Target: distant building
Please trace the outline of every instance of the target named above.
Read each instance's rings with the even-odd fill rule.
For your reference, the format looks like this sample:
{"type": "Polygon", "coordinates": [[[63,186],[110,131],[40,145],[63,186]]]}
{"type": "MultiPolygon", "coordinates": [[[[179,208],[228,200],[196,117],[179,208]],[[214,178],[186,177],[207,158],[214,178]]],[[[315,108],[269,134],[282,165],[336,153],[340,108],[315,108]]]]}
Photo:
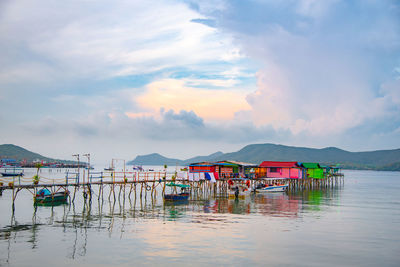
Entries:
{"type": "Polygon", "coordinates": [[[297,162],[290,162],[270,161],[265,161],[260,164],[258,169],[256,175],[259,178],[263,177],[272,178],[284,178],[299,179],[303,178],[303,169],[299,166],[297,162]]]}
{"type": "Polygon", "coordinates": [[[212,172],[216,174],[223,179],[228,178],[249,177],[254,177],[255,172],[255,168],[257,168],[256,164],[240,162],[236,161],[219,161],[217,162],[205,162],[193,163],[189,165],[189,172],[193,173],[202,172],[212,172]]]}
{"type": "Polygon", "coordinates": [[[320,163],[300,163],[300,166],[304,168],[306,171],[306,177],[309,178],[313,178],[320,179],[324,178],[324,169],[318,164],[320,163]]]}
{"type": "Polygon", "coordinates": [[[14,166],[18,166],[19,164],[15,159],[5,158],[1,159],[0,158],[0,163],[1,167],[14,166]]]}

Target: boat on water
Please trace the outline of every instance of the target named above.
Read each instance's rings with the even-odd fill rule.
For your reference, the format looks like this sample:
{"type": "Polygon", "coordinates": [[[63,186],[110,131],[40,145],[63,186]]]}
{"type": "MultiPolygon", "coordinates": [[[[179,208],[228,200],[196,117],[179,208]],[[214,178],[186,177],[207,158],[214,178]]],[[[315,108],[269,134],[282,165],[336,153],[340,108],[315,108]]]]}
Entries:
{"type": "Polygon", "coordinates": [[[25,174],[22,172],[15,173],[1,172],[1,175],[4,177],[20,176],[22,176],[25,174]]]}
{"type": "Polygon", "coordinates": [[[177,184],[172,182],[171,183],[167,183],[166,186],[168,186],[172,188],[172,193],[168,194],[164,194],[164,200],[167,201],[184,201],[189,199],[190,193],[189,194],[190,185],[181,184],[177,184]],[[179,187],[180,191],[178,194],[177,190],[179,187]]]}
{"type": "Polygon", "coordinates": [[[228,195],[229,199],[243,199],[250,195],[251,191],[250,188],[250,181],[249,179],[239,178],[232,178],[228,180],[228,191],[229,189],[228,195]]]}
{"type": "Polygon", "coordinates": [[[69,196],[69,192],[68,190],[52,193],[46,188],[41,188],[37,193],[34,198],[34,203],[37,204],[43,204],[58,203],[67,202],[68,196],[69,196]]]}
{"type": "Polygon", "coordinates": [[[24,174],[23,170],[20,168],[4,168],[0,173],[3,177],[8,177],[19,176],[23,176],[24,174]]]}
{"type": "Polygon", "coordinates": [[[258,193],[276,192],[283,192],[287,190],[288,186],[288,184],[278,184],[272,185],[264,184],[260,184],[255,188],[255,192],[258,193]]]}
{"type": "Polygon", "coordinates": [[[143,171],[143,170],[142,166],[133,166],[133,170],[139,171],[143,171]]]}
{"type": "Polygon", "coordinates": [[[109,168],[104,168],[104,171],[114,171],[114,168],[112,167],[107,167],[109,168]]]}

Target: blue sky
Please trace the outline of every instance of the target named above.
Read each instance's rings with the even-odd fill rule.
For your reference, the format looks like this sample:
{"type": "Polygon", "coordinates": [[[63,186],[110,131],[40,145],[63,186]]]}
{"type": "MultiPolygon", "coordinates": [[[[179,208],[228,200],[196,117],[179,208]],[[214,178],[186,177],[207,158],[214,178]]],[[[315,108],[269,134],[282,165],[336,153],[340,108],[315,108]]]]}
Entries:
{"type": "Polygon", "coordinates": [[[301,0],[297,1],[151,1],[83,1],[51,1],[5,0],[0,3],[0,143],[13,143],[51,157],[70,158],[72,153],[91,152],[95,161],[104,162],[114,157],[131,159],[140,154],[158,152],[171,157],[184,158],[219,151],[232,152],[247,144],[268,142],[300,146],[321,147],[336,146],[353,151],[400,148],[400,3],[396,1],[301,0]]]}

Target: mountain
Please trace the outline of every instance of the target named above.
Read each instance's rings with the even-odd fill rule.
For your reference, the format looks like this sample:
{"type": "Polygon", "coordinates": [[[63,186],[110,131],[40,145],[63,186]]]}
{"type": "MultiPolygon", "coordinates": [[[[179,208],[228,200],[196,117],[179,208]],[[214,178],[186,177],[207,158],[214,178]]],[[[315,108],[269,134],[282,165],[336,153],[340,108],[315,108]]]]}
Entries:
{"type": "Polygon", "coordinates": [[[183,161],[184,164],[188,164],[196,162],[211,161],[218,159],[219,157],[223,157],[224,153],[219,151],[219,152],[214,153],[207,156],[199,156],[188,159],[183,161]]]}
{"type": "Polygon", "coordinates": [[[127,162],[128,165],[165,165],[163,164],[170,165],[175,165],[177,164],[181,166],[183,161],[178,159],[167,158],[157,153],[153,153],[151,154],[138,156],[132,161],[127,162]]]}
{"type": "Polygon", "coordinates": [[[195,162],[209,161],[217,158],[223,155],[225,153],[219,152],[214,153],[207,156],[199,156],[184,160],[177,159],[167,158],[157,153],[154,153],[145,155],[141,155],[137,156],[134,160],[127,162],[128,165],[165,165],[163,164],[170,165],[177,165],[181,166],[186,165],[190,163],[195,162]]]}
{"type": "Polygon", "coordinates": [[[344,166],[358,168],[374,168],[394,163],[400,161],[400,149],[362,152],[351,152],[340,149],[339,148],[331,147],[320,149],[288,146],[272,144],[253,144],[247,146],[236,152],[224,154],[219,159],[223,158],[240,161],[255,163],[259,163],[265,160],[288,161],[311,162],[317,162],[327,164],[336,164],[338,163],[344,166]]]}
{"type": "Polygon", "coordinates": [[[157,154],[159,158],[152,158],[151,163],[144,161],[137,163],[139,158],[151,156],[149,155],[143,156],[139,156],[131,162],[132,164],[155,165],[161,165],[170,163],[169,164],[187,165],[191,163],[205,161],[232,160],[259,164],[264,160],[278,161],[318,162],[322,164],[340,164],[343,168],[352,169],[398,170],[400,170],[400,149],[359,152],[351,152],[334,147],[329,147],[320,149],[301,147],[288,146],[266,143],[268,144],[254,144],[248,145],[236,152],[228,153],[217,152],[207,156],[200,156],[191,158],[186,160],[170,159],[157,154]]]}
{"type": "Polygon", "coordinates": [[[55,162],[72,163],[73,161],[58,160],[47,157],[41,155],[30,151],[23,148],[22,147],[11,144],[2,144],[4,145],[0,145],[0,158],[3,158],[14,159],[18,161],[26,160],[27,162],[31,162],[35,160],[37,160],[49,162],[55,162]]]}
{"type": "Polygon", "coordinates": [[[400,161],[398,162],[382,166],[378,168],[377,169],[377,170],[388,171],[400,171],[400,161]]]}

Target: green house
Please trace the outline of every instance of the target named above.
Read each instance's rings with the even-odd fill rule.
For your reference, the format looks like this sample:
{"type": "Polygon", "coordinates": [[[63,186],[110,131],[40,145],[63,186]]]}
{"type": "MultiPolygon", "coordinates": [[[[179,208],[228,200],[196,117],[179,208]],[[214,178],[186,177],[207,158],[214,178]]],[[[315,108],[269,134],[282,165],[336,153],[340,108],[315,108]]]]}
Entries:
{"type": "Polygon", "coordinates": [[[301,167],[305,168],[306,170],[307,178],[313,178],[320,179],[324,178],[324,170],[320,166],[318,163],[301,163],[301,167]]]}

